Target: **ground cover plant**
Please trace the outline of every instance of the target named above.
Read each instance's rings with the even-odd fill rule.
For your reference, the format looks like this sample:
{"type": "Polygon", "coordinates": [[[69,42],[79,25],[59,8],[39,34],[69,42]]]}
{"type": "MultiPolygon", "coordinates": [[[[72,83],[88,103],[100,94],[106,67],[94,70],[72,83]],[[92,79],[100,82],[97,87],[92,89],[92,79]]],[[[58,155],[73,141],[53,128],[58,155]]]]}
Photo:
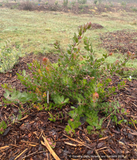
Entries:
{"type": "MultiPolygon", "coordinates": [[[[114,156],[120,159],[124,157],[128,159],[136,158],[136,113],[137,97],[136,87],[137,89],[136,72],[132,76],[131,71],[126,67],[131,67],[135,72],[136,60],[136,45],[132,46],[137,40],[133,37],[136,33],[136,24],[132,23],[136,15],[133,13],[121,13],[125,15],[124,19],[119,13],[112,14],[106,12],[102,14],[92,17],[93,23],[84,23],[92,19],[87,15],[82,17],[71,15],[71,18],[67,14],[59,20],[56,27],[61,28],[59,24],[64,18],[71,21],[63,23],[62,29],[67,30],[62,36],[59,34],[55,36],[56,30],[50,27],[53,22],[55,23],[60,15],[46,14],[46,16],[50,16],[46,30],[40,29],[43,23],[40,18],[45,15],[42,13],[28,12],[24,11],[24,18],[20,21],[26,21],[30,27],[34,23],[29,23],[25,18],[31,15],[32,21],[38,20],[39,25],[35,24],[36,29],[38,33],[33,34],[34,38],[40,45],[45,41],[37,38],[45,31],[52,45],[46,45],[50,48],[46,51],[38,47],[36,51],[43,53],[48,51],[51,53],[45,55],[41,54],[35,55],[32,53],[18,59],[18,61],[11,70],[5,73],[0,73],[0,83],[3,87],[0,91],[1,106],[0,117],[0,154],[0,159],[15,159],[19,158],[28,159],[44,159],[49,156],[46,154],[51,151],[49,155],[53,155],[54,159],[67,159],[82,156],[83,158],[86,156],[93,157],[106,158],[114,156]],[[115,26],[114,18],[116,22],[124,22],[115,26]],[[73,32],[75,32],[72,42],[69,38],[73,36],[73,32]],[[126,41],[126,49],[124,52],[124,43],[126,41]],[[116,45],[117,41],[121,41],[120,45],[116,45]],[[129,28],[131,32],[123,30],[129,28]],[[121,44],[123,50],[118,49],[121,44]],[[70,40],[70,46],[66,46],[70,40]],[[127,61],[130,56],[133,58],[127,61]],[[37,13],[41,17],[37,18],[37,13]],[[102,20],[99,25],[98,20],[102,20]],[[59,53],[53,55],[52,52],[59,53]],[[78,32],[75,31],[78,27],[78,32]],[[52,48],[55,44],[55,49],[52,48]],[[4,88],[6,92],[4,95],[4,88]],[[127,39],[127,33],[129,38],[127,39]],[[24,84],[23,86],[20,81],[24,84]]],[[[7,26],[7,28],[1,28],[1,45],[2,47],[6,33],[12,41],[10,45],[18,49],[21,43],[25,44],[22,48],[24,53],[33,51],[35,44],[33,40],[25,41],[31,36],[29,28],[25,27],[20,28],[25,32],[18,31],[19,19],[18,14],[23,13],[19,11],[15,14],[12,10],[12,15],[16,16],[18,23],[16,21],[16,29],[13,27],[15,22],[11,20],[11,26],[7,25],[8,21],[9,10],[3,12],[4,17],[7,21],[1,20],[3,26],[7,26]],[[30,50],[23,50],[28,46],[30,50]],[[24,34],[26,39],[24,40],[24,34]]],[[[4,54],[9,51],[4,50],[4,54]]]]}
{"type": "Polygon", "coordinates": [[[14,49],[11,45],[10,47],[10,42],[6,41],[8,42],[4,42],[6,43],[1,47],[0,52],[0,73],[5,73],[11,70],[14,66],[14,65],[18,63],[18,61],[19,57],[23,56],[21,53],[20,49],[19,51],[19,47],[18,45],[18,50],[15,46],[14,49]]]}

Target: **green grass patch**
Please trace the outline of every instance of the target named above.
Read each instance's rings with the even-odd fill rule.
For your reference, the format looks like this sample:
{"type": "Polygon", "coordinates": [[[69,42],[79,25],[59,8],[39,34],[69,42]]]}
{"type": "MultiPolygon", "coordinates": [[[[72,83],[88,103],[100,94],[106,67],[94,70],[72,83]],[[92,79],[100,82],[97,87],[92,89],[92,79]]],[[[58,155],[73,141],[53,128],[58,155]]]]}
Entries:
{"type": "MultiPolygon", "coordinates": [[[[75,15],[71,13],[51,12],[39,12],[35,11],[35,12],[15,10],[5,9],[1,9],[0,12],[1,17],[0,22],[0,44],[4,43],[8,38],[14,46],[14,44],[22,45],[22,52],[27,53],[32,53],[30,52],[39,53],[51,53],[55,52],[54,47],[54,42],[57,40],[61,42],[63,49],[66,49],[68,44],[69,44],[72,37],[73,37],[73,33],[77,31],[78,26],[90,21],[93,23],[97,23],[105,27],[103,29],[89,30],[86,34],[92,42],[94,51],[99,58],[103,53],[107,53],[108,51],[98,46],[101,42],[99,39],[99,34],[107,32],[112,32],[118,30],[129,29],[133,30],[137,29],[137,26],[129,24],[133,17],[130,17],[127,12],[119,13],[110,13],[108,12],[104,13],[108,16],[96,15],[75,15]],[[119,17],[115,20],[112,18],[116,18],[117,16],[119,17]]],[[[132,15],[136,17],[136,14],[132,13],[132,15]]]]}

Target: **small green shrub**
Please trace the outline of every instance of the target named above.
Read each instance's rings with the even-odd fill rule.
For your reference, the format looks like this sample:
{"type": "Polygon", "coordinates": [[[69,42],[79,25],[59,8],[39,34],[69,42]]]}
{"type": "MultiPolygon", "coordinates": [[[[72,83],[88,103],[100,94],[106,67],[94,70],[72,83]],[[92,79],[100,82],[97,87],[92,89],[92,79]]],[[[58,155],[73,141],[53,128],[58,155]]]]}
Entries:
{"type": "Polygon", "coordinates": [[[131,7],[131,10],[135,12],[137,12],[137,8],[135,7],[131,7]]]}
{"type": "Polygon", "coordinates": [[[94,0],[94,3],[95,5],[103,3],[102,2],[102,0],[94,0]]]}
{"type": "Polygon", "coordinates": [[[109,9],[107,8],[109,8],[111,7],[107,4],[106,3],[105,8],[109,9]]]}
{"type": "MultiPolygon", "coordinates": [[[[62,52],[60,44],[58,41],[55,43],[55,47],[60,54],[60,58],[58,59],[58,63],[52,64],[48,58],[44,57],[42,63],[36,60],[32,64],[28,64],[29,68],[32,72],[32,78],[23,71],[21,75],[21,73],[17,73],[18,78],[24,86],[26,86],[30,92],[26,92],[20,93],[14,89],[3,84],[3,89],[4,87],[6,92],[4,95],[6,99],[12,102],[18,102],[26,103],[24,102],[40,103],[40,109],[42,103],[46,110],[50,109],[61,108],[67,104],[71,105],[71,110],[68,114],[72,119],[68,121],[68,125],[66,127],[66,132],[71,134],[75,133],[75,129],[81,125],[80,120],[83,116],[88,124],[87,129],[89,132],[93,129],[100,129],[104,118],[99,119],[98,114],[101,111],[107,113],[113,111],[115,115],[119,107],[110,104],[106,107],[105,99],[116,92],[114,91],[121,89],[125,85],[124,81],[118,82],[117,88],[110,85],[112,80],[112,76],[120,72],[123,68],[128,60],[129,56],[127,55],[123,61],[117,61],[113,64],[107,64],[106,61],[107,57],[112,55],[112,53],[108,54],[103,54],[102,58],[96,59],[93,50],[92,45],[88,38],[83,36],[86,31],[91,28],[91,23],[86,24],[78,28],[78,34],[75,33],[73,39],[73,44],[68,46],[67,52],[62,52]],[[83,38],[85,52],[81,53],[80,44],[83,38]],[[50,102],[47,101],[50,99],[50,102]],[[74,106],[77,105],[77,107],[74,106]]],[[[57,119],[53,118],[50,114],[50,119],[54,121],[57,119]]]]}
{"type": "Polygon", "coordinates": [[[86,4],[87,2],[87,0],[78,0],[78,3],[81,4],[86,4]]]}
{"type": "Polygon", "coordinates": [[[68,4],[68,0],[63,0],[63,6],[67,6],[68,4]]]}
{"type": "Polygon", "coordinates": [[[84,9],[82,9],[81,8],[80,13],[83,13],[84,11],[84,9]]]}
{"type": "Polygon", "coordinates": [[[83,5],[79,5],[78,7],[79,9],[83,9],[85,7],[83,5]]]}
{"type": "Polygon", "coordinates": [[[4,73],[10,70],[14,67],[14,65],[18,63],[18,60],[21,55],[19,50],[18,52],[17,49],[14,47],[15,48],[11,47],[12,46],[8,43],[10,42],[6,42],[0,49],[0,72],[3,73],[4,73]]]}
{"type": "Polygon", "coordinates": [[[96,0],[94,0],[94,4],[96,5],[98,1],[96,0]]]}
{"type": "Polygon", "coordinates": [[[55,1],[55,5],[58,5],[58,1],[55,1]]]}
{"type": "Polygon", "coordinates": [[[17,5],[13,5],[9,8],[13,9],[17,9],[19,5],[20,4],[15,4],[17,5]]]}
{"type": "Polygon", "coordinates": [[[109,7],[114,7],[113,3],[111,2],[109,2],[108,6],[109,4],[109,7]]]}
{"type": "Polygon", "coordinates": [[[68,8],[69,10],[72,9],[72,5],[68,5],[68,8]]]}
{"type": "Polygon", "coordinates": [[[57,11],[58,10],[58,6],[56,5],[49,5],[48,10],[53,11],[57,11]]]}
{"type": "Polygon", "coordinates": [[[76,2],[77,1],[72,1],[71,4],[73,6],[75,6],[76,2]]]}
{"type": "Polygon", "coordinates": [[[121,3],[121,7],[122,6],[125,8],[127,4],[126,2],[122,1],[121,3]]]}
{"type": "Polygon", "coordinates": [[[46,0],[45,5],[48,5],[48,1],[47,2],[46,0]]]}
{"type": "Polygon", "coordinates": [[[27,1],[23,3],[23,10],[29,10],[29,11],[33,10],[33,4],[31,2],[27,1]]]}
{"type": "Polygon", "coordinates": [[[90,6],[87,4],[83,4],[84,7],[87,8],[90,6]]]}

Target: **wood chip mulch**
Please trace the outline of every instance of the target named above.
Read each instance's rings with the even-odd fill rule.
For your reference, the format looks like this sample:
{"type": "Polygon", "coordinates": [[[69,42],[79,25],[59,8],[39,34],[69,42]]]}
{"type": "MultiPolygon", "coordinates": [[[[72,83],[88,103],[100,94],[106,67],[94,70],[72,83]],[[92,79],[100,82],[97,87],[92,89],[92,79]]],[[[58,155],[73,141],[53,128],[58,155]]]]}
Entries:
{"type": "MultiPolygon", "coordinates": [[[[137,159],[137,80],[133,80],[131,81],[127,81],[125,88],[117,92],[117,95],[108,98],[108,101],[112,102],[115,99],[117,99],[122,107],[126,110],[128,114],[123,116],[125,120],[132,121],[132,124],[128,124],[124,123],[116,125],[111,121],[110,116],[106,117],[103,122],[102,129],[92,131],[90,136],[85,129],[87,125],[86,122],[76,130],[76,134],[72,136],[66,134],[64,130],[67,123],[68,117],[66,113],[70,110],[69,106],[65,106],[62,111],[65,118],[59,117],[56,122],[52,122],[48,119],[50,113],[44,110],[38,112],[36,109],[30,108],[24,105],[19,108],[19,105],[7,105],[7,107],[3,106],[0,107],[0,121],[4,120],[8,123],[8,127],[0,137],[0,159],[3,160],[50,160],[54,159],[58,160],[79,159],[94,159],[92,160],[100,159],[119,159],[117,160],[125,159],[137,159]],[[22,110],[22,118],[19,120],[17,120],[18,115],[20,114],[19,109],[22,110]]],[[[31,62],[32,59],[31,56],[24,59],[20,59],[20,63],[11,70],[13,71],[6,74],[0,74],[0,84],[5,83],[11,84],[21,91],[25,89],[20,83],[17,79],[16,74],[17,71],[24,69],[28,71],[27,67],[27,63],[31,62]]],[[[117,84],[119,80],[116,76],[113,79],[113,85],[117,84]]],[[[0,87],[0,97],[2,101],[4,91],[0,87]]],[[[56,111],[51,111],[53,114],[58,112],[60,114],[61,110],[56,111]]]]}
{"type": "Polygon", "coordinates": [[[102,42],[101,46],[107,49],[108,51],[116,53],[115,52],[127,53],[129,51],[133,53],[133,51],[136,55],[137,58],[137,31],[135,30],[136,31],[124,30],[118,30],[120,31],[111,32],[107,32],[105,33],[100,35],[100,38],[102,42]]]}

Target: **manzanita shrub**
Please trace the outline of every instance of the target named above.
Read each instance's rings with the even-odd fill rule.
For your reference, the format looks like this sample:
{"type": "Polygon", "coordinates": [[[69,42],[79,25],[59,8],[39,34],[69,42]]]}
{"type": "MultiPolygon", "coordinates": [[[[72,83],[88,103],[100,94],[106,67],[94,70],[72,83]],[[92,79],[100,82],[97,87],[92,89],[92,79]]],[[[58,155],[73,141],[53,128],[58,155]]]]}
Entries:
{"type": "MultiPolygon", "coordinates": [[[[24,92],[19,94],[15,89],[8,88],[5,84],[6,91],[5,98],[13,102],[13,101],[18,103],[20,102],[24,103],[26,102],[41,103],[46,109],[46,111],[48,107],[55,109],[55,107],[61,108],[65,105],[69,103],[71,107],[71,111],[68,113],[71,118],[68,122],[68,124],[65,129],[67,133],[75,133],[75,129],[79,127],[81,123],[80,119],[83,117],[88,124],[87,129],[89,132],[93,129],[100,129],[104,118],[99,119],[98,114],[99,111],[103,111],[105,113],[109,112],[109,107],[111,107],[113,112],[113,105],[106,105],[103,103],[107,97],[115,93],[116,89],[121,89],[125,85],[124,81],[119,82],[118,87],[111,86],[112,76],[120,72],[125,65],[128,60],[129,56],[127,55],[123,61],[116,61],[115,64],[107,64],[106,61],[107,57],[113,54],[103,54],[101,58],[97,59],[95,57],[91,43],[87,37],[83,37],[84,33],[91,27],[91,22],[79,27],[77,35],[75,32],[73,39],[73,44],[68,46],[67,52],[63,52],[58,41],[55,43],[55,47],[60,53],[60,58],[58,59],[58,63],[52,64],[48,58],[46,57],[43,58],[43,63],[38,62],[40,61],[34,60],[32,64],[28,64],[29,68],[32,72],[32,77],[28,75],[23,70],[22,74],[17,73],[19,81],[28,88],[28,92],[24,92]],[[85,51],[81,50],[79,46],[82,41],[83,38],[84,47],[85,51]],[[47,104],[47,99],[50,99],[49,104],[47,104]]],[[[114,108],[115,112],[117,111],[117,108],[114,108]]]]}

